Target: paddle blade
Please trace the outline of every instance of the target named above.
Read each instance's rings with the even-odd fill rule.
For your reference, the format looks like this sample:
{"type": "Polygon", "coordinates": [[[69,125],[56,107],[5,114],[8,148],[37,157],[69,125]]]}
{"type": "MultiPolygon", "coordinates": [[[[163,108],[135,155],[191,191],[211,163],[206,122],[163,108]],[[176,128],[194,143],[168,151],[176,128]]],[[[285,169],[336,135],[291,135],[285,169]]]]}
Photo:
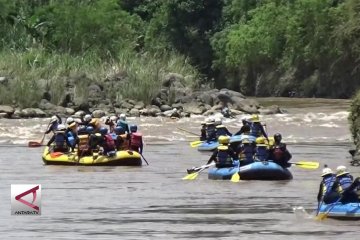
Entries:
{"type": "Polygon", "coordinates": [[[239,182],[240,180],[240,174],[237,172],[233,174],[231,178],[231,182],[239,182]]]}
{"type": "Polygon", "coordinates": [[[40,147],[43,145],[40,143],[35,141],[31,141],[28,143],[28,147],[40,147]]]}
{"type": "Polygon", "coordinates": [[[314,218],[317,220],[322,221],[320,220],[325,220],[327,218],[327,214],[325,213],[321,213],[319,214],[314,218]]]}
{"type": "Polygon", "coordinates": [[[301,162],[291,163],[299,167],[306,169],[318,169],[319,167],[319,162],[313,162],[299,161],[301,162]]]}
{"type": "Polygon", "coordinates": [[[190,142],[190,146],[192,147],[196,147],[203,143],[203,141],[198,141],[200,140],[196,141],[190,142]]]}
{"type": "Polygon", "coordinates": [[[182,178],[184,180],[192,180],[196,179],[199,174],[200,173],[197,172],[189,174],[182,178]]]}

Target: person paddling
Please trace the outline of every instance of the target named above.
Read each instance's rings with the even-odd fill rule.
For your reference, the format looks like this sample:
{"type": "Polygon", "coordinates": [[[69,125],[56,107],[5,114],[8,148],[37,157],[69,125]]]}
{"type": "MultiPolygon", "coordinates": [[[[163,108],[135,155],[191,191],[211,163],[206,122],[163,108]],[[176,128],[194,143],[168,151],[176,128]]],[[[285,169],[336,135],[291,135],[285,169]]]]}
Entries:
{"type": "Polygon", "coordinates": [[[279,165],[284,168],[287,168],[291,166],[291,164],[287,162],[293,157],[287,149],[286,144],[281,142],[282,140],[282,136],[280,133],[276,133],[274,136],[274,144],[270,149],[270,154],[269,158],[279,165]]]}
{"type": "Polygon", "coordinates": [[[339,198],[340,196],[336,191],[334,187],[336,179],[336,175],[333,172],[331,168],[325,167],[327,168],[324,168],[321,175],[322,179],[321,183],[320,184],[317,199],[319,203],[323,202],[326,204],[330,204],[336,202],[339,198]]]}
{"type": "Polygon", "coordinates": [[[338,194],[341,196],[340,202],[344,204],[346,203],[357,202],[359,201],[358,197],[354,190],[355,186],[353,184],[353,176],[348,172],[346,167],[344,166],[338,166],[337,168],[336,177],[336,181],[334,184],[338,194]]]}

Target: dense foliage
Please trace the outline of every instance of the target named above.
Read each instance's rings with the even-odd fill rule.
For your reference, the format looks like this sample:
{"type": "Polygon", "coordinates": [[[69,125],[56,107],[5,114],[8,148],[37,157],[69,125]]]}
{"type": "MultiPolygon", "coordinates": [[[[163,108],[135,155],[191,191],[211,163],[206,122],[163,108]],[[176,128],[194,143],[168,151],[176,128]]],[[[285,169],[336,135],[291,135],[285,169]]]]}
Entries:
{"type": "Polygon", "coordinates": [[[360,91],[359,91],[353,100],[351,106],[349,118],[350,124],[350,130],[355,144],[358,150],[359,149],[360,151],[360,91]]]}
{"type": "MultiPolygon", "coordinates": [[[[173,56],[181,66],[167,67],[163,71],[175,71],[180,68],[184,70],[183,74],[194,75],[196,70],[200,73],[204,82],[241,91],[248,95],[267,96],[287,96],[289,91],[295,91],[298,96],[336,97],[347,98],[352,96],[360,85],[360,38],[360,1],[356,0],[155,0],[0,0],[0,53],[2,58],[0,62],[0,75],[10,75],[15,78],[19,78],[16,66],[2,57],[10,56],[17,56],[23,72],[28,68],[34,73],[28,77],[36,85],[36,78],[48,78],[57,61],[50,60],[55,56],[63,60],[64,71],[58,73],[58,77],[74,72],[73,65],[67,64],[77,59],[87,59],[82,63],[90,67],[77,67],[78,71],[102,72],[106,73],[106,66],[110,69],[119,64],[127,71],[129,62],[139,62],[138,68],[153,69],[140,59],[152,59],[148,64],[168,62],[173,56]],[[95,66],[100,66],[105,71],[100,71],[95,66]]],[[[145,83],[151,74],[133,77],[145,83]]],[[[154,82],[160,81],[161,77],[155,77],[147,85],[158,87],[154,82]]]]}

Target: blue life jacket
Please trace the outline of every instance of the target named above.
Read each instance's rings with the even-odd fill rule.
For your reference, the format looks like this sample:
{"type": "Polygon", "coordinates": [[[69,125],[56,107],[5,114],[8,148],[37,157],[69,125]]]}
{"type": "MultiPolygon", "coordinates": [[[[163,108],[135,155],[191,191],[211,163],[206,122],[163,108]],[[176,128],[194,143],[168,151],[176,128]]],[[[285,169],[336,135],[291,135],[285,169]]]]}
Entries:
{"type": "Polygon", "coordinates": [[[117,126],[119,126],[123,128],[127,133],[129,133],[129,129],[127,121],[121,120],[120,119],[117,123],[117,126]]]}
{"type": "Polygon", "coordinates": [[[219,150],[218,148],[217,161],[218,159],[218,164],[221,165],[226,165],[230,163],[232,163],[232,161],[231,157],[228,152],[227,150],[219,150]]]}
{"type": "Polygon", "coordinates": [[[222,135],[227,136],[229,136],[228,133],[225,128],[219,128],[217,129],[216,130],[216,136],[218,137],[222,135]]]}
{"type": "Polygon", "coordinates": [[[338,179],[339,185],[339,189],[337,190],[341,193],[349,187],[352,183],[353,182],[350,176],[346,174],[346,175],[341,176],[337,177],[338,179]]]}
{"type": "Polygon", "coordinates": [[[263,161],[264,161],[268,160],[269,154],[269,149],[268,151],[267,146],[258,146],[256,147],[256,151],[255,155],[258,160],[263,161]]]}
{"type": "Polygon", "coordinates": [[[208,139],[206,140],[216,140],[216,130],[215,126],[210,125],[210,126],[207,127],[207,135],[208,139]]]}
{"type": "Polygon", "coordinates": [[[330,191],[331,191],[336,180],[336,176],[332,175],[331,176],[325,177],[322,182],[323,186],[323,196],[324,196],[330,193],[330,191]]]}
{"type": "Polygon", "coordinates": [[[253,123],[251,123],[250,128],[250,135],[256,137],[260,137],[262,134],[262,127],[261,123],[257,122],[253,123]]]}
{"type": "Polygon", "coordinates": [[[75,139],[73,133],[70,131],[68,131],[67,134],[67,138],[71,146],[75,146],[75,139]]]}
{"type": "Polygon", "coordinates": [[[66,141],[67,135],[66,137],[65,132],[61,131],[57,131],[55,134],[55,144],[57,148],[66,148],[67,144],[66,145],[66,141]]]}
{"type": "Polygon", "coordinates": [[[241,152],[240,153],[240,160],[246,160],[251,161],[253,160],[254,152],[253,146],[249,144],[243,144],[241,148],[242,148],[241,152]]]}

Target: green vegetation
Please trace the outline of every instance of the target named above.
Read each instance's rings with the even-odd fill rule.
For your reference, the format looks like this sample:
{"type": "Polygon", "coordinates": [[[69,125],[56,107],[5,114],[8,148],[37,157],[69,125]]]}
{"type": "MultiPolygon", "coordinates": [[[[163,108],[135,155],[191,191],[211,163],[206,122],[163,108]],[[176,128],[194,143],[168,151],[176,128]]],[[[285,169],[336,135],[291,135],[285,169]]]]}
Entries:
{"type": "MultiPolygon", "coordinates": [[[[149,102],[159,89],[164,75],[170,71],[192,76],[190,85],[195,86],[200,82],[241,91],[247,95],[264,96],[287,96],[289,91],[296,91],[298,96],[344,98],[351,97],[360,85],[359,61],[360,57],[360,2],[356,0],[210,0],[204,1],[190,0],[5,0],[0,0],[0,75],[10,78],[9,83],[0,85],[0,104],[13,103],[22,106],[36,106],[42,97],[42,90],[50,92],[52,102],[57,104],[62,100],[67,78],[84,74],[93,82],[102,83],[109,74],[119,74],[126,77],[126,83],[119,89],[109,88],[105,91],[114,99],[128,97],[149,102]]],[[[77,82],[75,96],[80,98],[86,95],[85,86],[91,82],[77,82]]]]}
{"type": "Polygon", "coordinates": [[[349,118],[350,126],[350,130],[355,144],[357,149],[360,149],[360,91],[359,91],[352,101],[349,118]]]}

